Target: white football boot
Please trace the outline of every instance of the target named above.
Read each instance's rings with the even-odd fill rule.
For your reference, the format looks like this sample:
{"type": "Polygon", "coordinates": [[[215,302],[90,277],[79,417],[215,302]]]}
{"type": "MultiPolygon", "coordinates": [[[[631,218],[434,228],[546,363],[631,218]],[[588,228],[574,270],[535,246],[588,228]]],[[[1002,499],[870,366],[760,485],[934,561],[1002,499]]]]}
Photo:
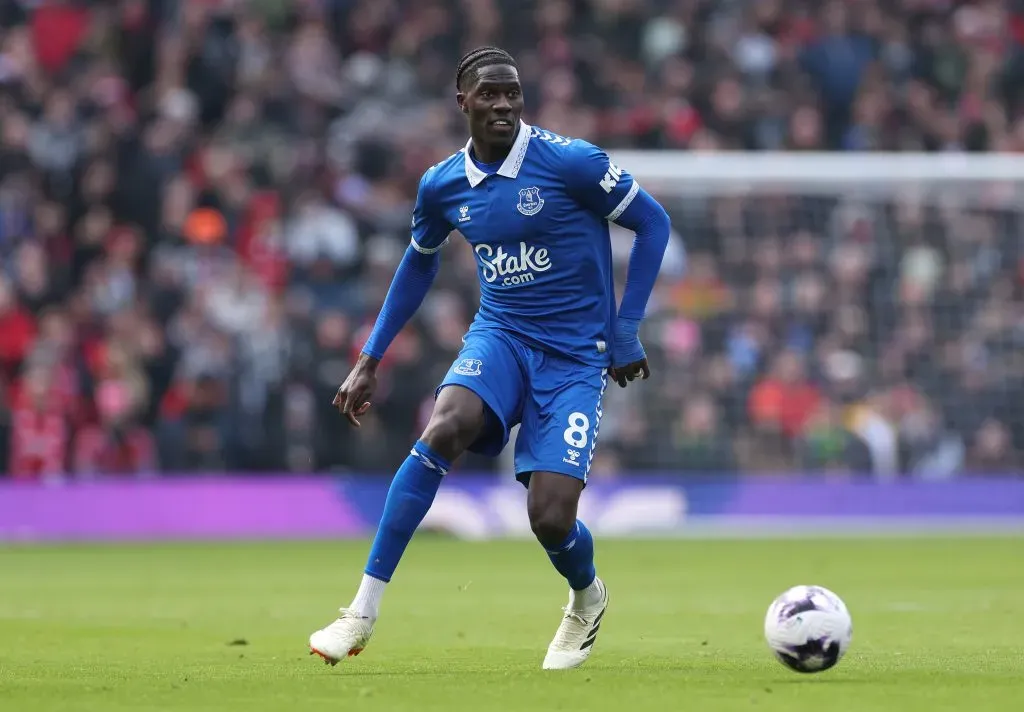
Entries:
{"type": "Polygon", "coordinates": [[[567,606],[561,623],[549,647],[542,668],[549,670],[576,668],[583,664],[590,656],[604,615],[608,604],[608,592],[602,580],[596,579],[602,593],[600,602],[591,607],[575,610],[571,606],[567,606]]]}
{"type": "Polygon", "coordinates": [[[341,608],[339,618],[324,628],[313,633],[309,638],[310,655],[317,654],[328,664],[333,666],[347,657],[359,655],[366,646],[373,632],[374,621],[353,610],[341,608]]]}

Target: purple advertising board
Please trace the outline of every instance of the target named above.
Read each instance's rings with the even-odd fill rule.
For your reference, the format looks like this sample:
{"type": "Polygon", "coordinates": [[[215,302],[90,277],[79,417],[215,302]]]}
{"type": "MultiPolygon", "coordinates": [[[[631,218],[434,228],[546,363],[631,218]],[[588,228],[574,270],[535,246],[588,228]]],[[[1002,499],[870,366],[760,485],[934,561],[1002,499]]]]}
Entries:
{"type": "MultiPolygon", "coordinates": [[[[671,477],[624,477],[616,480],[590,482],[581,503],[581,517],[601,535],[749,535],[809,531],[830,533],[911,531],[1024,531],[1024,478],[967,477],[943,482],[907,481],[885,482],[762,477],[699,479],[671,477]]],[[[199,539],[342,538],[370,536],[382,509],[389,481],[382,477],[352,477],[264,476],[252,478],[200,477],[46,484],[0,483],[0,541],[133,541],[199,539]]],[[[467,538],[529,536],[523,487],[508,479],[450,475],[423,525],[467,538]]]]}

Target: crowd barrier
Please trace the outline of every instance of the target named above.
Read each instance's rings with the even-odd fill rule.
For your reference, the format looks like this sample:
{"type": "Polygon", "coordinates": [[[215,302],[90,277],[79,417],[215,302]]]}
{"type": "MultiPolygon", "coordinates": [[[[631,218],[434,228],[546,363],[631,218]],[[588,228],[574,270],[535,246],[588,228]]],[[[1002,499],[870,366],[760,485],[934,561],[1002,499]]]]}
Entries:
{"type": "MultiPolygon", "coordinates": [[[[591,481],[582,499],[580,515],[597,534],[608,536],[749,536],[780,534],[817,534],[1024,531],[1024,479],[971,476],[943,482],[913,481],[830,480],[811,477],[732,477],[696,478],[625,476],[613,481],[591,481]]],[[[0,541],[19,542],[358,538],[371,535],[384,504],[389,480],[378,477],[259,476],[247,477],[167,477],[140,480],[29,484],[0,481],[0,541]]],[[[512,480],[449,474],[423,526],[468,539],[529,536],[524,489],[512,480]]]]}

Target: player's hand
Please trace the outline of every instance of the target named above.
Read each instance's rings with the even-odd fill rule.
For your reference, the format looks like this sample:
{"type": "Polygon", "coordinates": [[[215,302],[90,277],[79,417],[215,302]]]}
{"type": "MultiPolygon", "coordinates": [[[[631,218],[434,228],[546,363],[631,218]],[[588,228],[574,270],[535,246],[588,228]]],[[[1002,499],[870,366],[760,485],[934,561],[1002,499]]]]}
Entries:
{"type": "Polygon", "coordinates": [[[650,378],[650,367],[647,358],[645,357],[640,360],[618,367],[613,366],[609,371],[612,378],[621,387],[625,388],[628,383],[639,377],[644,380],[650,378]]]}
{"type": "Polygon", "coordinates": [[[635,380],[638,376],[645,380],[650,377],[650,368],[645,351],[638,335],[640,323],[640,319],[631,319],[620,316],[617,320],[615,328],[612,357],[612,365],[608,372],[614,381],[621,387],[625,388],[628,382],[635,380]]]}
{"type": "Polygon", "coordinates": [[[358,418],[367,412],[370,406],[372,397],[377,386],[376,370],[379,362],[375,359],[364,354],[360,354],[358,361],[335,395],[333,403],[354,427],[361,427],[358,418]]]}

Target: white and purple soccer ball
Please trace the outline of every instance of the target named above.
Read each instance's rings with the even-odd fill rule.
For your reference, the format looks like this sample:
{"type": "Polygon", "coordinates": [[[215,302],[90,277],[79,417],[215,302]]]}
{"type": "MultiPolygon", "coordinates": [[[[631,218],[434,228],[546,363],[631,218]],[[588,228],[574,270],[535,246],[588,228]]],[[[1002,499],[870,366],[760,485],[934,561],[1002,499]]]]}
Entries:
{"type": "Polygon", "coordinates": [[[852,639],[852,619],[845,604],[834,592],[819,586],[807,586],[801,585],[789,589],[776,598],[768,609],[765,620],[765,636],[768,644],[780,662],[795,671],[803,673],[821,672],[835,666],[845,653],[852,639]]]}

